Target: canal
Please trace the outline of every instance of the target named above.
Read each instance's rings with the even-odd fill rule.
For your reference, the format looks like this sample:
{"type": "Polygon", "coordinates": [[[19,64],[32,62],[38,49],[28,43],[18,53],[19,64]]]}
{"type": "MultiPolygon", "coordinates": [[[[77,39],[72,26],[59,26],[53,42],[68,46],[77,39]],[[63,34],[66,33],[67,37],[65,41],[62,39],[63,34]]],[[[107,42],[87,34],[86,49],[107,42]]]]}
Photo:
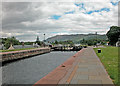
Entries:
{"type": "Polygon", "coordinates": [[[13,62],[7,64],[2,67],[2,80],[3,84],[33,84],[39,80],[50,72],[61,64],[76,53],[76,52],[71,51],[67,52],[68,51],[64,52],[59,51],[56,51],[52,52],[45,54],[32,57],[26,59],[20,60],[13,62]]]}

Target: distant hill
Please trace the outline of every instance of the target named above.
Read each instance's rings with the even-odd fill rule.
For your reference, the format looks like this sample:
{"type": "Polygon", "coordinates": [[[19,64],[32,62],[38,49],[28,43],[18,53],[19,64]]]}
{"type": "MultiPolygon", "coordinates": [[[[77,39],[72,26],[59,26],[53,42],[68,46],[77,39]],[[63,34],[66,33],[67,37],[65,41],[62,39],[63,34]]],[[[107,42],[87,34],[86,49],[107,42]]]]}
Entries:
{"type": "Polygon", "coordinates": [[[49,38],[45,41],[54,42],[55,40],[60,41],[72,40],[74,43],[77,43],[84,38],[86,40],[92,39],[96,39],[97,37],[97,39],[106,40],[107,38],[107,36],[106,35],[102,35],[98,34],[96,37],[96,34],[72,34],[70,35],[57,35],[49,38]]]}

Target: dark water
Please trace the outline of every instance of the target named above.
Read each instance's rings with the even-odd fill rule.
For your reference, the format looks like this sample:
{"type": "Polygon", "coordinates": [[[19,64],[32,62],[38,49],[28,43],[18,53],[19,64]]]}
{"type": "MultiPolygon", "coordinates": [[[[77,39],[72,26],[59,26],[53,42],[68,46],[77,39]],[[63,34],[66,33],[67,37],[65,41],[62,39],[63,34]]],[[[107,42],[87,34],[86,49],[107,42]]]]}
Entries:
{"type": "Polygon", "coordinates": [[[76,53],[77,52],[66,52],[56,51],[58,52],[53,52],[37,56],[25,59],[10,63],[2,67],[2,80],[3,84],[33,84],[40,79],[46,75],[54,69],[65,61],[76,53]]]}

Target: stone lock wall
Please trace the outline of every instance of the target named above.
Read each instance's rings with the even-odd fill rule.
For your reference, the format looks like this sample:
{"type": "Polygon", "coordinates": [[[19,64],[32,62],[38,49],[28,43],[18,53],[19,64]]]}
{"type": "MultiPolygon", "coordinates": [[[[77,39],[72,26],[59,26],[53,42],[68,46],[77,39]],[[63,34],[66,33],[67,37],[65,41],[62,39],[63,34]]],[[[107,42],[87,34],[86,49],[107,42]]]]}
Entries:
{"type": "Polygon", "coordinates": [[[35,49],[25,50],[18,51],[4,52],[0,53],[0,57],[2,62],[9,61],[9,60],[13,60],[17,59],[24,58],[37,55],[50,52],[52,50],[49,48],[39,48],[35,49]]]}

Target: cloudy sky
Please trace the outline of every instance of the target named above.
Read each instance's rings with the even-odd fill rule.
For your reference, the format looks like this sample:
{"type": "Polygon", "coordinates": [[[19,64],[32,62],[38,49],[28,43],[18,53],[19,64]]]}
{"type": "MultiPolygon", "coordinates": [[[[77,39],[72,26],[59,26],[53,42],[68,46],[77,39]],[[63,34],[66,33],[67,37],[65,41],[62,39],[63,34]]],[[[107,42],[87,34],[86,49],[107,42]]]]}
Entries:
{"type": "Polygon", "coordinates": [[[71,0],[66,2],[61,0],[57,2],[58,1],[51,1],[44,0],[40,2],[2,2],[2,15],[0,15],[2,19],[2,30],[0,33],[1,35],[2,33],[2,37],[9,37],[14,36],[21,41],[34,41],[36,40],[36,36],[39,36],[41,41],[42,39],[43,41],[43,36],[44,32],[46,34],[46,38],[57,35],[68,34],[82,34],[93,33],[97,32],[100,34],[104,34],[109,30],[110,26],[114,25],[118,25],[118,1],[120,0],[93,0],[95,1],[82,0],[76,1],[78,0],[71,0]]]}

